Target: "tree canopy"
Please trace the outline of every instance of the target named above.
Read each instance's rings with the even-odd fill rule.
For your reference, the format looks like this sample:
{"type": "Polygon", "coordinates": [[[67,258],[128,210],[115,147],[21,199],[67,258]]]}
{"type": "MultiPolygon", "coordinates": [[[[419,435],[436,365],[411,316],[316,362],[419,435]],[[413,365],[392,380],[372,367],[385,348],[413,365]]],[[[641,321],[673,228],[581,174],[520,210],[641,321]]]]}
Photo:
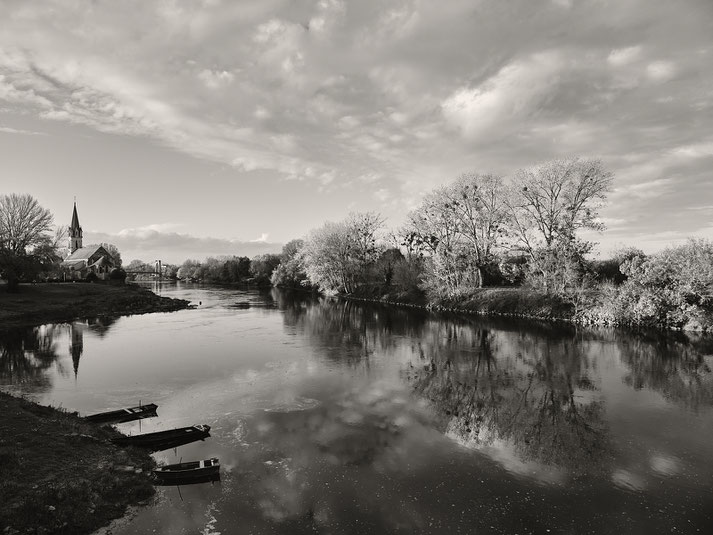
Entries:
{"type": "Polygon", "coordinates": [[[0,195],[0,248],[15,254],[25,254],[35,247],[48,241],[52,229],[53,217],[49,211],[41,206],[35,198],[28,194],[18,194],[0,195]]]}

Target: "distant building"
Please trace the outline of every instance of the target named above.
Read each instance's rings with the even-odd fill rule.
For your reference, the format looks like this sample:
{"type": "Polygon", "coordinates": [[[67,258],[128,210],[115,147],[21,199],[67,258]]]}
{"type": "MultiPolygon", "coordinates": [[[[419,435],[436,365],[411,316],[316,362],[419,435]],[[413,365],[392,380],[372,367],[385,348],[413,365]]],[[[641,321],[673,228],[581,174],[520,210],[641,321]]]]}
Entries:
{"type": "Polygon", "coordinates": [[[116,263],[112,255],[102,245],[91,245],[87,247],[82,247],[82,241],[83,233],[79,221],[75,201],[71,224],[69,230],[69,245],[70,255],[61,263],[61,267],[64,269],[67,279],[76,280],[86,279],[92,273],[96,275],[98,279],[104,280],[108,278],[109,274],[114,267],[116,267],[116,263]]]}

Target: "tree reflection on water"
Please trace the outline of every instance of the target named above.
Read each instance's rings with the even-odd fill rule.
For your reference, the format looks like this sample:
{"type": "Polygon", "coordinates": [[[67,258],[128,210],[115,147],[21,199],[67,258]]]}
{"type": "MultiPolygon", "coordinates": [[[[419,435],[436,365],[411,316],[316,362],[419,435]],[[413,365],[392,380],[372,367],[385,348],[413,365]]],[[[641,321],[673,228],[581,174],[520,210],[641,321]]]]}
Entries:
{"type": "Polygon", "coordinates": [[[17,329],[0,333],[0,378],[3,384],[31,386],[34,390],[44,392],[51,388],[50,380],[46,371],[58,361],[56,334],[67,326],[51,324],[37,327],[17,329]]]}
{"type": "Polygon", "coordinates": [[[629,369],[629,373],[623,378],[626,384],[638,390],[646,388],[656,391],[669,400],[695,410],[713,405],[713,338],[696,334],[670,333],[653,332],[634,336],[620,336],[617,340],[623,361],[629,369]]]}
{"type": "Polygon", "coordinates": [[[595,382],[590,375],[590,364],[574,334],[565,332],[555,337],[524,331],[517,334],[468,325],[450,325],[451,334],[445,337],[434,332],[421,350],[431,361],[424,366],[410,370],[406,375],[416,391],[431,400],[440,412],[444,431],[465,445],[478,448],[503,443],[509,444],[522,461],[534,461],[548,465],[561,465],[578,471],[592,469],[609,453],[609,443],[603,415],[603,403],[596,394],[595,382]]]}
{"type": "Polygon", "coordinates": [[[71,358],[75,378],[78,374],[80,361],[84,352],[84,336],[87,331],[99,337],[105,337],[116,318],[97,317],[65,324],[49,324],[33,327],[26,327],[0,332],[0,383],[4,386],[22,386],[23,390],[29,389],[36,393],[49,391],[52,386],[50,370],[55,367],[59,375],[65,376],[69,373],[61,358],[63,354],[60,350],[62,340],[67,339],[67,352],[71,358]]]}
{"type": "Polygon", "coordinates": [[[569,325],[429,314],[419,310],[340,300],[328,301],[279,293],[274,299],[283,312],[286,327],[313,339],[312,347],[330,360],[368,369],[375,353],[392,358],[407,356],[403,376],[418,396],[428,399],[436,410],[439,430],[468,447],[506,449],[521,461],[562,468],[574,473],[590,472],[604,469],[614,452],[608,427],[598,367],[605,353],[625,365],[624,383],[636,389],[649,389],[662,395],[668,400],[690,407],[713,406],[712,344],[709,338],[692,339],[681,335],[644,335],[624,331],[576,329],[569,325]]]}

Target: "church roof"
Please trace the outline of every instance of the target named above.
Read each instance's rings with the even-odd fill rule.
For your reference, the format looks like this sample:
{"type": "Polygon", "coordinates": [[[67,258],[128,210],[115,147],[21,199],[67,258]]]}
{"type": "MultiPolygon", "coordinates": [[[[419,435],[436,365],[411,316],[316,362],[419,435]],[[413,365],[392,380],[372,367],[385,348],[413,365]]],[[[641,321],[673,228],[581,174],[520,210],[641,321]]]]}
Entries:
{"type": "Polygon", "coordinates": [[[80,248],[75,251],[67,257],[64,261],[64,263],[74,262],[82,260],[87,260],[94,255],[97,251],[102,250],[102,254],[105,255],[109,253],[100,245],[89,246],[80,248]]]}
{"type": "Polygon", "coordinates": [[[90,266],[88,267],[99,267],[109,265],[113,265],[113,263],[108,260],[106,256],[101,256],[99,259],[90,266]]]}
{"type": "Polygon", "coordinates": [[[81,228],[79,222],[77,213],[76,202],[74,204],[72,219],[70,227],[72,229],[77,229],[81,228]]]}

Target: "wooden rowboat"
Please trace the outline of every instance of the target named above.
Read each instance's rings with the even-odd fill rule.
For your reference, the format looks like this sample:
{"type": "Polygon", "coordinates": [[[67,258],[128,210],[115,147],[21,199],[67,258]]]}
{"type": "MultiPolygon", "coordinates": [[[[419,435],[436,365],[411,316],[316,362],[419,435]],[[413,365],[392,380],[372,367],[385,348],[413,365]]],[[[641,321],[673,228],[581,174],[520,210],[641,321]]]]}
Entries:
{"type": "Polygon", "coordinates": [[[152,404],[143,405],[111,411],[85,416],[85,420],[95,423],[103,424],[104,423],[122,423],[157,416],[157,405],[152,404]]]}
{"type": "Polygon", "coordinates": [[[194,482],[202,482],[218,480],[220,467],[218,458],[212,458],[210,459],[173,464],[162,466],[152,472],[158,480],[158,484],[164,484],[168,485],[183,484],[194,482]]]}
{"type": "Polygon", "coordinates": [[[178,428],[170,430],[116,438],[112,440],[115,444],[125,446],[133,446],[154,451],[169,449],[210,437],[210,425],[200,425],[178,428]]]}

